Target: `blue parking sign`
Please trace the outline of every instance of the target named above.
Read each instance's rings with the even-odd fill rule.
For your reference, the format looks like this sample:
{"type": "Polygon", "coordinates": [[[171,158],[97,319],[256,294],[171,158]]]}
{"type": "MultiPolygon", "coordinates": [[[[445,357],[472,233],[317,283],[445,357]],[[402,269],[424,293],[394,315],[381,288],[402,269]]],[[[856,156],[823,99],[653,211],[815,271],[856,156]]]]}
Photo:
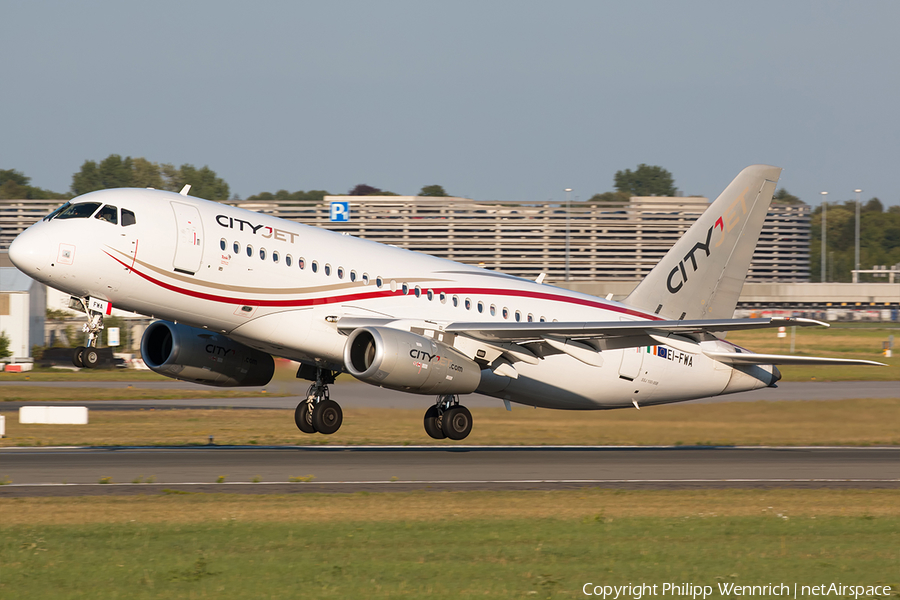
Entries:
{"type": "Polygon", "coordinates": [[[350,214],[348,201],[333,201],[330,205],[330,220],[333,222],[345,222],[349,221],[350,214]]]}

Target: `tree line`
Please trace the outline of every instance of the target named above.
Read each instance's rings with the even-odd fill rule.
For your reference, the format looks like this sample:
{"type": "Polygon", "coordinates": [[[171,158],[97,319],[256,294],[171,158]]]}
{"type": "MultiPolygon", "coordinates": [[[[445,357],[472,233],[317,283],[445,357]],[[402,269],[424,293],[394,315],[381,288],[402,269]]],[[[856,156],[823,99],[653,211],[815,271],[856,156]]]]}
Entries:
{"type": "MultiPolygon", "coordinates": [[[[67,199],[97,190],[125,187],[150,188],[178,192],[186,185],[191,185],[191,195],[209,200],[220,201],[229,199],[230,189],[228,184],[207,166],[199,168],[187,163],[175,168],[173,164],[152,162],[145,158],[112,154],[101,161],[86,160],[78,171],[73,176],[69,192],[55,192],[32,186],[30,177],[14,169],[0,170],[0,199],[67,199]]],[[[325,190],[295,191],[280,190],[274,193],[263,192],[249,196],[248,201],[299,201],[320,202],[324,196],[332,194],[325,190]]],[[[346,193],[353,196],[398,194],[360,183],[346,193]]],[[[445,197],[449,196],[441,185],[426,185],[419,192],[419,196],[445,197]]],[[[230,199],[239,200],[237,195],[230,199]]]]}
{"type": "MultiPolygon", "coordinates": [[[[865,270],[877,265],[891,266],[900,263],[900,206],[891,206],[886,210],[880,200],[876,197],[860,205],[860,268],[865,270]]],[[[842,203],[826,204],[826,271],[824,281],[837,282],[852,282],[852,271],[855,267],[856,213],[856,200],[849,200],[842,203]]],[[[811,212],[810,275],[810,282],[823,282],[821,270],[822,208],[821,204],[811,212]]],[[[859,281],[887,281],[869,274],[860,275],[859,281]]]]}

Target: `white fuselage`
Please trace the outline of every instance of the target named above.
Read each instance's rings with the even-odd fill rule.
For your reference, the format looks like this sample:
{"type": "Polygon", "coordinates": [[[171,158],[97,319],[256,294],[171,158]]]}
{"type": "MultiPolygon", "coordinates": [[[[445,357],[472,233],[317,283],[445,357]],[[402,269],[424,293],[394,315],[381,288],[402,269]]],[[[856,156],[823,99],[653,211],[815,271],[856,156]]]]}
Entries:
{"type": "MultiPolygon", "coordinates": [[[[94,216],[37,222],[17,238],[9,252],[16,265],[37,280],[74,296],[103,298],[115,307],[222,333],[238,341],[277,356],[342,370],[345,335],[334,322],[342,318],[395,319],[397,328],[423,327],[435,329],[452,322],[579,321],[655,320],[660,317],[618,303],[269,216],[170,192],[140,189],[101,190],[78,198],[72,203],[94,202],[134,212],[135,224],[111,223],[94,216]]],[[[601,347],[602,366],[591,366],[564,353],[546,355],[535,364],[516,363],[517,379],[498,375],[485,368],[479,392],[535,406],[572,409],[595,409],[666,403],[764,387],[768,383],[702,355],[658,345],[648,336],[639,347],[601,347]]],[[[700,344],[705,348],[734,348],[710,336],[700,344]]]]}

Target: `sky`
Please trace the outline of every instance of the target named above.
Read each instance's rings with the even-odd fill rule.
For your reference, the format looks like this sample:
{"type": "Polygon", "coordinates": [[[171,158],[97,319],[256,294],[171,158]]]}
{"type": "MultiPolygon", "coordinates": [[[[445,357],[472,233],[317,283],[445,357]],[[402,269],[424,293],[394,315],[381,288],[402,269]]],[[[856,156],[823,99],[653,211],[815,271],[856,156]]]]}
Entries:
{"type": "Polygon", "coordinates": [[[113,153],[162,163],[208,165],[242,198],[261,191],[322,189],[343,194],[360,182],[407,196],[436,183],[451,194],[482,200],[519,201],[563,200],[566,187],[580,200],[614,189],[614,172],[644,163],[669,169],[681,193],[715,198],[744,166],[763,162],[785,168],[779,186],[815,205],[826,190],[830,201],[878,196],[885,205],[900,204],[900,67],[900,3],[893,1],[559,1],[302,1],[80,2],[0,0],[2,75],[0,87],[0,169],[19,169],[38,187],[65,192],[85,160],[99,161],[113,153]]]}

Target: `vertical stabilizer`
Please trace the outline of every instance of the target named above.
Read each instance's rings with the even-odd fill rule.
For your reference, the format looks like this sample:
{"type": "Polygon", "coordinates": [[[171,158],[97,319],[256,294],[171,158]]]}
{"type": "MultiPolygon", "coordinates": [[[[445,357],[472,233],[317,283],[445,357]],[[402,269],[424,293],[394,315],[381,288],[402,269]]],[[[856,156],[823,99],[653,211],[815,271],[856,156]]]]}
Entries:
{"type": "Polygon", "coordinates": [[[781,170],[778,166],[754,165],[744,169],[709,207],[626,299],[622,303],[671,319],[689,319],[732,318],[781,170]]]}

